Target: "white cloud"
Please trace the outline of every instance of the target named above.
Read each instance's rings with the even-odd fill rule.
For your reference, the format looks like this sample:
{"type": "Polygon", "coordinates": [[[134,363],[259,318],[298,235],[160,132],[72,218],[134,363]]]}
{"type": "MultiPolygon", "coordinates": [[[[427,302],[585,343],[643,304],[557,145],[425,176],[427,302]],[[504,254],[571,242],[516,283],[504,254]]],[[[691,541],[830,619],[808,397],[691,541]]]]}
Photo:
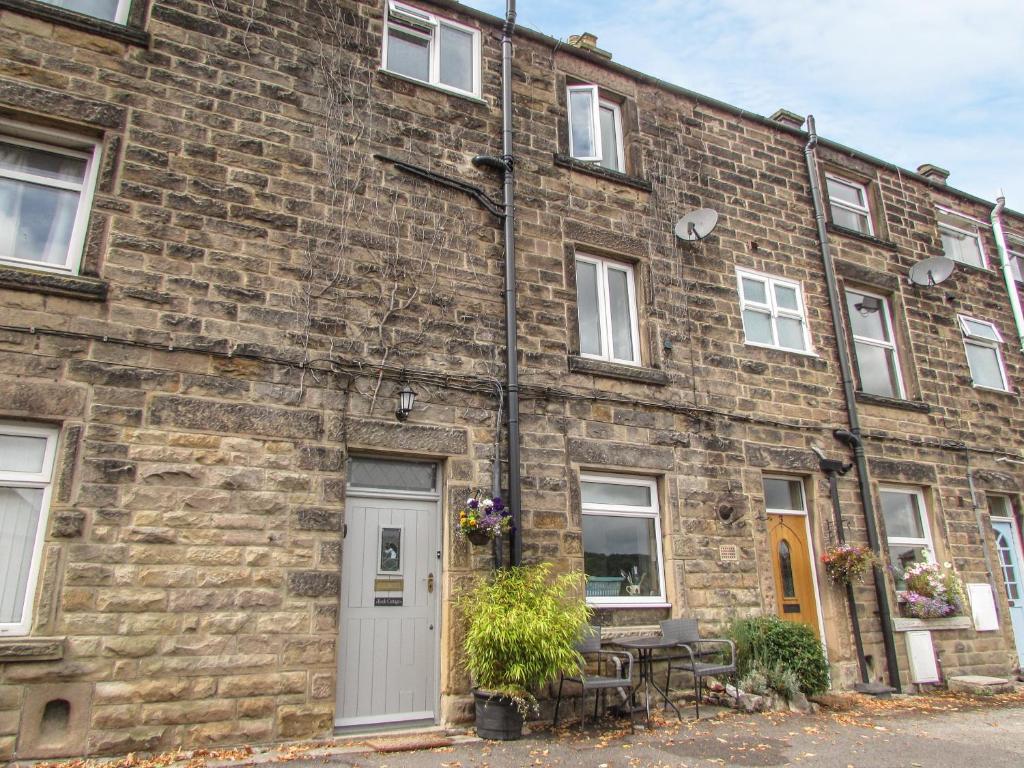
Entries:
{"type": "MultiPolygon", "coordinates": [[[[822,135],[912,169],[925,161],[951,169],[951,184],[992,200],[998,187],[1005,186],[1010,207],[1024,209],[1024,118],[1024,4],[1018,0],[844,0],[648,0],[641,2],[550,0],[518,3],[519,22],[561,39],[585,30],[597,33],[601,47],[611,51],[620,63],[732,104],[767,115],[782,106],[802,114],[815,113],[822,135]]],[[[502,0],[477,0],[466,4],[503,16],[502,0]]]]}

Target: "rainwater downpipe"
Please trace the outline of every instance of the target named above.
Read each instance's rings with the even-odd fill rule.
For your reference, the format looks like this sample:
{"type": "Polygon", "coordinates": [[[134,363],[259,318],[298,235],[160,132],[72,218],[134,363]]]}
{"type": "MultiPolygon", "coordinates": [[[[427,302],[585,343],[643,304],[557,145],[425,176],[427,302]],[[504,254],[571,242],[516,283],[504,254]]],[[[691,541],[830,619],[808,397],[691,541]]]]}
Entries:
{"type": "Polygon", "coordinates": [[[505,167],[503,175],[504,211],[506,342],[507,356],[508,450],[509,478],[508,501],[513,517],[513,527],[511,535],[511,565],[518,566],[522,559],[522,542],[518,360],[515,241],[514,184],[512,79],[512,37],[515,26],[516,14],[516,0],[507,0],[505,22],[502,33],[502,119],[503,131],[502,150],[505,167]]]}
{"type": "Polygon", "coordinates": [[[992,211],[990,217],[1000,261],[1001,268],[1013,315],[1020,349],[1024,352],[1024,315],[1011,265],[1011,261],[1006,242],[1002,221],[1002,213],[1005,207],[1005,198],[1000,191],[995,207],[992,211]]]}
{"type": "MultiPolygon", "coordinates": [[[[850,430],[835,430],[835,437],[853,449],[868,542],[873,552],[882,555],[876,523],[866,456],[863,447],[852,372],[834,267],[830,251],[816,157],[817,137],[813,115],[807,115],[808,141],[804,149],[830,305],[850,430]]],[[[877,563],[873,566],[874,583],[890,685],[898,691],[902,690],[887,588],[881,566],[877,563]]]]}

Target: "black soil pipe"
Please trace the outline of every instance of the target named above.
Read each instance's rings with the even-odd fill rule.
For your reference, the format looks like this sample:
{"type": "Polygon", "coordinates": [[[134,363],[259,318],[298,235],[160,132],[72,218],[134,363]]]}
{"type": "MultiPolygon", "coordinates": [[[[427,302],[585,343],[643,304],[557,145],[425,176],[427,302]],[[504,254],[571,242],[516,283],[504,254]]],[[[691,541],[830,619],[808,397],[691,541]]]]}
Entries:
{"type": "Polygon", "coordinates": [[[513,530],[511,534],[511,564],[515,566],[521,564],[522,552],[521,482],[519,415],[519,390],[517,322],[514,196],[514,169],[512,119],[512,35],[515,27],[516,13],[515,0],[507,0],[506,19],[502,34],[502,99],[504,182],[505,299],[506,309],[507,359],[508,447],[509,477],[508,503],[513,515],[513,530]]]}
{"type": "MultiPolygon", "coordinates": [[[[838,490],[838,477],[846,473],[852,465],[822,458],[819,465],[828,477],[831,502],[832,502],[837,542],[840,546],[845,544],[845,534],[838,490]]],[[[847,581],[845,587],[853,634],[861,679],[862,683],[869,683],[868,672],[861,633],[857,608],[852,583],[847,581]]]]}
{"type": "MultiPolygon", "coordinates": [[[[836,430],[834,436],[853,450],[868,541],[873,552],[881,558],[881,553],[867,463],[863,446],[855,394],[851,362],[849,357],[834,266],[830,252],[815,152],[818,140],[813,116],[807,116],[808,141],[804,149],[826,281],[850,427],[850,431],[836,430]]],[[[887,588],[880,561],[873,566],[874,583],[888,670],[889,684],[898,691],[902,690],[887,588]]]]}

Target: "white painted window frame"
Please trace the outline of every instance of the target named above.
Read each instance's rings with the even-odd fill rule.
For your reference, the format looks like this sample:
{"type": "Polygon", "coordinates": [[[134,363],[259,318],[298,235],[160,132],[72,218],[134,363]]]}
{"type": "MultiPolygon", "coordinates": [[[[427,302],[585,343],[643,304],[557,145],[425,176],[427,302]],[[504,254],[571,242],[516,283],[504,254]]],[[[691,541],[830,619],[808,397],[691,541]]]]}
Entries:
{"type": "MultiPolygon", "coordinates": [[[[890,337],[888,342],[878,339],[859,335],[854,332],[852,321],[850,327],[852,336],[855,342],[860,342],[870,346],[892,350],[896,372],[896,397],[902,399],[907,397],[902,375],[899,351],[896,342],[889,300],[886,296],[850,286],[844,290],[844,294],[851,292],[879,300],[883,321],[890,337]]],[[[856,355],[856,346],[854,350],[856,355]]]]}
{"type": "Polygon", "coordinates": [[[0,254],[0,262],[39,271],[57,272],[63,274],[77,274],[80,268],[100,163],[101,146],[99,141],[56,129],[42,128],[0,119],[0,137],[6,143],[86,160],[86,168],[81,182],[75,183],[46,178],[23,172],[0,171],[0,177],[31,183],[50,188],[79,192],[78,206],[63,264],[52,264],[0,254]]]}
{"type": "MultiPolygon", "coordinates": [[[[581,356],[592,359],[604,360],[627,365],[637,366],[641,365],[639,325],[636,296],[634,267],[629,263],[607,259],[589,254],[577,253],[575,258],[577,263],[582,261],[596,266],[598,283],[598,311],[601,334],[601,354],[595,354],[580,352],[581,356]],[[611,335],[612,320],[610,307],[608,269],[621,271],[626,274],[628,295],[630,310],[630,331],[634,357],[631,359],[615,358],[611,335]]],[[[577,321],[582,324],[582,319],[577,311],[577,321]]]]}
{"type": "Polygon", "coordinates": [[[386,5],[384,31],[381,56],[382,68],[387,71],[391,71],[388,65],[389,34],[393,25],[405,33],[428,41],[429,80],[424,80],[395,72],[396,76],[424,83],[432,87],[460,95],[481,99],[481,35],[478,29],[432,13],[411,5],[393,0],[388,0],[386,5]],[[465,90],[440,82],[440,29],[443,25],[472,35],[473,44],[473,67],[472,78],[473,86],[471,90],[465,90]]]}
{"type": "Polygon", "coordinates": [[[989,264],[983,238],[977,225],[973,228],[967,228],[967,223],[975,220],[944,208],[938,208],[940,214],[948,219],[944,221],[939,217],[938,224],[941,239],[942,230],[971,238],[976,241],[981,261],[979,265],[945,252],[945,247],[943,247],[944,255],[957,263],[976,268],[989,269],[989,264]],[[955,218],[964,222],[964,226],[958,226],[949,222],[948,218],[955,218]]]}
{"type": "Polygon", "coordinates": [[[1001,347],[1004,342],[1003,338],[995,324],[988,321],[965,315],[958,314],[957,316],[963,339],[969,369],[971,374],[972,385],[976,388],[1007,392],[1011,391],[1001,347]],[[990,349],[995,352],[1001,379],[1002,387],[994,387],[977,383],[974,371],[970,364],[970,358],[967,354],[967,346],[972,346],[990,349]],[[986,326],[991,329],[994,338],[986,337],[975,333],[968,327],[968,322],[986,326]]]}
{"type": "MultiPolygon", "coordinates": [[[[937,557],[930,526],[929,513],[924,494],[920,488],[895,485],[878,485],[879,499],[879,512],[884,523],[885,517],[882,507],[882,493],[898,493],[915,497],[917,501],[917,511],[924,534],[924,538],[891,536],[886,527],[886,559],[889,560],[889,550],[888,545],[907,545],[924,548],[928,551],[929,562],[937,562],[937,557]]],[[[897,567],[895,563],[889,562],[890,567],[897,567]]]]}
{"type": "Polygon", "coordinates": [[[737,288],[740,301],[740,317],[744,332],[744,340],[747,345],[784,351],[812,356],[816,356],[812,343],[803,295],[802,283],[743,268],[736,268],[737,288]],[[748,340],[742,312],[748,308],[770,314],[773,343],[769,344],[748,340]],[[781,346],[778,342],[778,333],[777,320],[780,316],[799,320],[802,327],[805,349],[798,349],[781,346]],[[798,306],[797,311],[777,306],[774,288],[779,285],[795,289],[798,306]],[[765,283],[767,303],[763,303],[749,299],[744,295],[743,278],[765,283]]]}
{"type": "Polygon", "coordinates": [[[1021,241],[1011,235],[1008,239],[1007,254],[1013,276],[1017,283],[1024,283],[1024,241],[1021,241]]]}
{"type": "Polygon", "coordinates": [[[605,108],[612,112],[616,143],[616,168],[610,169],[621,173],[625,172],[622,119],[621,106],[614,101],[602,97],[599,86],[592,84],[569,84],[566,91],[566,106],[570,151],[570,156],[581,161],[599,163],[604,159],[604,150],[605,140],[601,128],[600,109],[605,108]],[[594,142],[595,155],[587,155],[578,151],[573,142],[571,97],[574,92],[589,93],[591,97],[591,112],[590,119],[594,142]]]}
{"type": "Polygon", "coordinates": [[[35,603],[37,585],[42,559],[44,542],[48,524],[53,484],[53,472],[59,433],[59,428],[0,422],[0,434],[43,438],[47,441],[41,469],[39,473],[0,471],[0,486],[43,489],[43,493],[37,528],[32,547],[32,557],[26,586],[21,621],[0,624],[0,637],[29,635],[35,603]]]}
{"type": "Polygon", "coordinates": [[[650,477],[582,472],[580,476],[580,483],[593,482],[620,485],[642,486],[650,489],[651,505],[647,507],[628,505],[604,504],[581,502],[581,530],[587,516],[621,517],[645,519],[654,519],[654,547],[657,557],[658,579],[660,595],[654,596],[616,596],[612,597],[588,596],[585,601],[590,605],[606,607],[626,607],[665,606],[667,602],[664,567],[664,544],[661,531],[657,479],[650,477]]]}
{"type": "Polygon", "coordinates": [[[861,233],[871,236],[875,235],[870,206],[870,200],[866,185],[851,180],[831,173],[826,173],[826,179],[859,191],[864,202],[862,207],[847,201],[835,198],[829,195],[829,206],[836,206],[847,210],[853,213],[865,216],[867,222],[868,232],[861,233]]]}

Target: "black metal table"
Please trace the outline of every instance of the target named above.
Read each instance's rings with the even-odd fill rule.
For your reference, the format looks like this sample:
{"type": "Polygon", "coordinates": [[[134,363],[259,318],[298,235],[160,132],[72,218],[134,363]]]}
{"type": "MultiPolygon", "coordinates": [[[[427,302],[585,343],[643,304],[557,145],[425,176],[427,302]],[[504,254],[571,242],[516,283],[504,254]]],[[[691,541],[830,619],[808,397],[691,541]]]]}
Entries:
{"type": "Polygon", "coordinates": [[[653,670],[654,662],[658,659],[655,655],[656,650],[673,648],[678,645],[678,641],[658,635],[618,639],[610,643],[628,649],[636,651],[640,678],[639,682],[643,684],[645,689],[645,707],[648,720],[650,715],[650,699],[649,688],[653,687],[662,697],[665,703],[674,710],[678,718],[682,720],[681,712],[671,700],[667,689],[660,688],[654,679],[653,670]]]}

